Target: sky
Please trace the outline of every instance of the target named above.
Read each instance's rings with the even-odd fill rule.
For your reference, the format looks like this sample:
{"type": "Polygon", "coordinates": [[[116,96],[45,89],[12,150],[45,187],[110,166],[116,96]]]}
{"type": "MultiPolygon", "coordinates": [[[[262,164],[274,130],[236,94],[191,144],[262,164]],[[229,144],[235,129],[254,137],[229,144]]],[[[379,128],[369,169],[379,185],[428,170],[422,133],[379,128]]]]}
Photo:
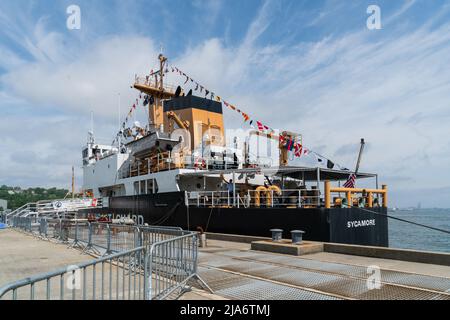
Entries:
{"type": "MultiPolygon", "coordinates": [[[[157,56],[162,49],[170,62],[213,91],[271,127],[302,133],[305,146],[348,168],[354,168],[361,137],[366,139],[360,171],[378,173],[380,182],[389,185],[391,206],[415,206],[420,202],[423,207],[450,207],[450,136],[448,127],[450,112],[450,2],[422,0],[351,1],[337,0],[150,0],[95,0],[85,1],[69,0],[1,0],[0,8],[0,184],[19,186],[70,187],[72,165],[76,166],[76,182],[82,184],[81,151],[91,126],[91,111],[94,115],[94,132],[99,142],[111,143],[137,93],[131,88],[135,75],[144,75],[157,68],[157,56]],[[381,29],[371,30],[367,27],[369,5],[378,5],[381,13],[381,29]],[[71,5],[80,6],[80,29],[67,29],[67,8],[71,5]]],[[[226,128],[248,128],[239,115],[229,110],[224,110],[226,128]]],[[[145,110],[138,108],[132,120],[145,118],[145,110]]],[[[297,164],[316,164],[310,159],[300,159],[297,164]]],[[[170,76],[173,83],[185,82],[175,76],[170,76]]]]}

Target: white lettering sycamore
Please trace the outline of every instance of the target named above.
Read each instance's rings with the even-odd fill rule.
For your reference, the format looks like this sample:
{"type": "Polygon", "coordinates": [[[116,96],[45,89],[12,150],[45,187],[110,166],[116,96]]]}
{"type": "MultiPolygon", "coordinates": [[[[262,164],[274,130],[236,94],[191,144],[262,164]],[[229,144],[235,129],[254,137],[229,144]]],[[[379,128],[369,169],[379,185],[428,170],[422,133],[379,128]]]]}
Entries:
{"type": "Polygon", "coordinates": [[[354,228],[371,226],[375,226],[376,224],[375,219],[370,219],[370,220],[352,221],[348,221],[347,224],[347,228],[354,228]]]}

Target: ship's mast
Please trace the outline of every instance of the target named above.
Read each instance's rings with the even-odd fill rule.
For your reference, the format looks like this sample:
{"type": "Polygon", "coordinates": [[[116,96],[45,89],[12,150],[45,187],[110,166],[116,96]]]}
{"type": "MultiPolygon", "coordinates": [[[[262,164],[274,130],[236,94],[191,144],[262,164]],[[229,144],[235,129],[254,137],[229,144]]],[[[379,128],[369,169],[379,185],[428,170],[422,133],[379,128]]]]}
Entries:
{"type": "Polygon", "coordinates": [[[72,182],[71,186],[72,190],[72,199],[74,199],[75,195],[75,183],[74,170],[74,166],[72,166],[72,182]]]}
{"type": "Polygon", "coordinates": [[[154,99],[154,103],[148,105],[148,122],[150,130],[159,130],[164,123],[163,100],[175,97],[175,90],[164,86],[165,71],[167,64],[167,58],[161,53],[158,57],[160,64],[160,70],[147,76],[145,81],[141,78],[136,77],[134,88],[154,99]]]}
{"type": "MultiPolygon", "coordinates": [[[[154,105],[149,105],[149,127],[152,126],[155,131],[159,129],[158,127],[162,125],[162,123],[156,119],[162,115],[157,114],[162,112],[162,95],[157,95],[154,98],[154,105]]],[[[164,92],[164,75],[165,77],[164,71],[167,60],[167,58],[161,53],[158,57],[160,63],[159,78],[158,80],[156,76],[155,86],[159,90],[161,94],[164,92]]]]}

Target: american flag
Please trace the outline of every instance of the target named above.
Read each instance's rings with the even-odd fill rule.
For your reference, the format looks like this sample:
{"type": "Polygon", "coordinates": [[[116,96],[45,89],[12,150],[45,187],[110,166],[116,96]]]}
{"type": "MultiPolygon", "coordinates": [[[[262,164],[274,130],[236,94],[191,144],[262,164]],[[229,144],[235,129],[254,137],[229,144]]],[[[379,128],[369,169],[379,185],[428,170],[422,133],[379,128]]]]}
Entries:
{"type": "Polygon", "coordinates": [[[356,175],[355,174],[351,174],[346,182],[343,186],[346,188],[354,188],[355,186],[356,175]]]}

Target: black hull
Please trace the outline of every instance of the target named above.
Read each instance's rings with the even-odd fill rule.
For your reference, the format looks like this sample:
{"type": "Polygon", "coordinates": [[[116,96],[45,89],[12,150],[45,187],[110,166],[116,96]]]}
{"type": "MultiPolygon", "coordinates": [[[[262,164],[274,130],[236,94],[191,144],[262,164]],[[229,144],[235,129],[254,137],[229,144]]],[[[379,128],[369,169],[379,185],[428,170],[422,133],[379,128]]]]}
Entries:
{"type": "Polygon", "coordinates": [[[284,229],[283,238],[291,238],[290,231],[296,229],[305,231],[304,239],[315,241],[388,247],[388,222],[386,208],[373,208],[371,213],[354,208],[334,208],[330,209],[320,208],[305,209],[299,208],[229,208],[185,207],[183,191],[153,195],[145,195],[109,198],[109,208],[94,209],[84,210],[88,212],[129,216],[142,216],[145,223],[152,225],[178,226],[185,229],[196,230],[200,226],[204,231],[211,232],[270,237],[270,229],[275,228],[284,229]]]}

